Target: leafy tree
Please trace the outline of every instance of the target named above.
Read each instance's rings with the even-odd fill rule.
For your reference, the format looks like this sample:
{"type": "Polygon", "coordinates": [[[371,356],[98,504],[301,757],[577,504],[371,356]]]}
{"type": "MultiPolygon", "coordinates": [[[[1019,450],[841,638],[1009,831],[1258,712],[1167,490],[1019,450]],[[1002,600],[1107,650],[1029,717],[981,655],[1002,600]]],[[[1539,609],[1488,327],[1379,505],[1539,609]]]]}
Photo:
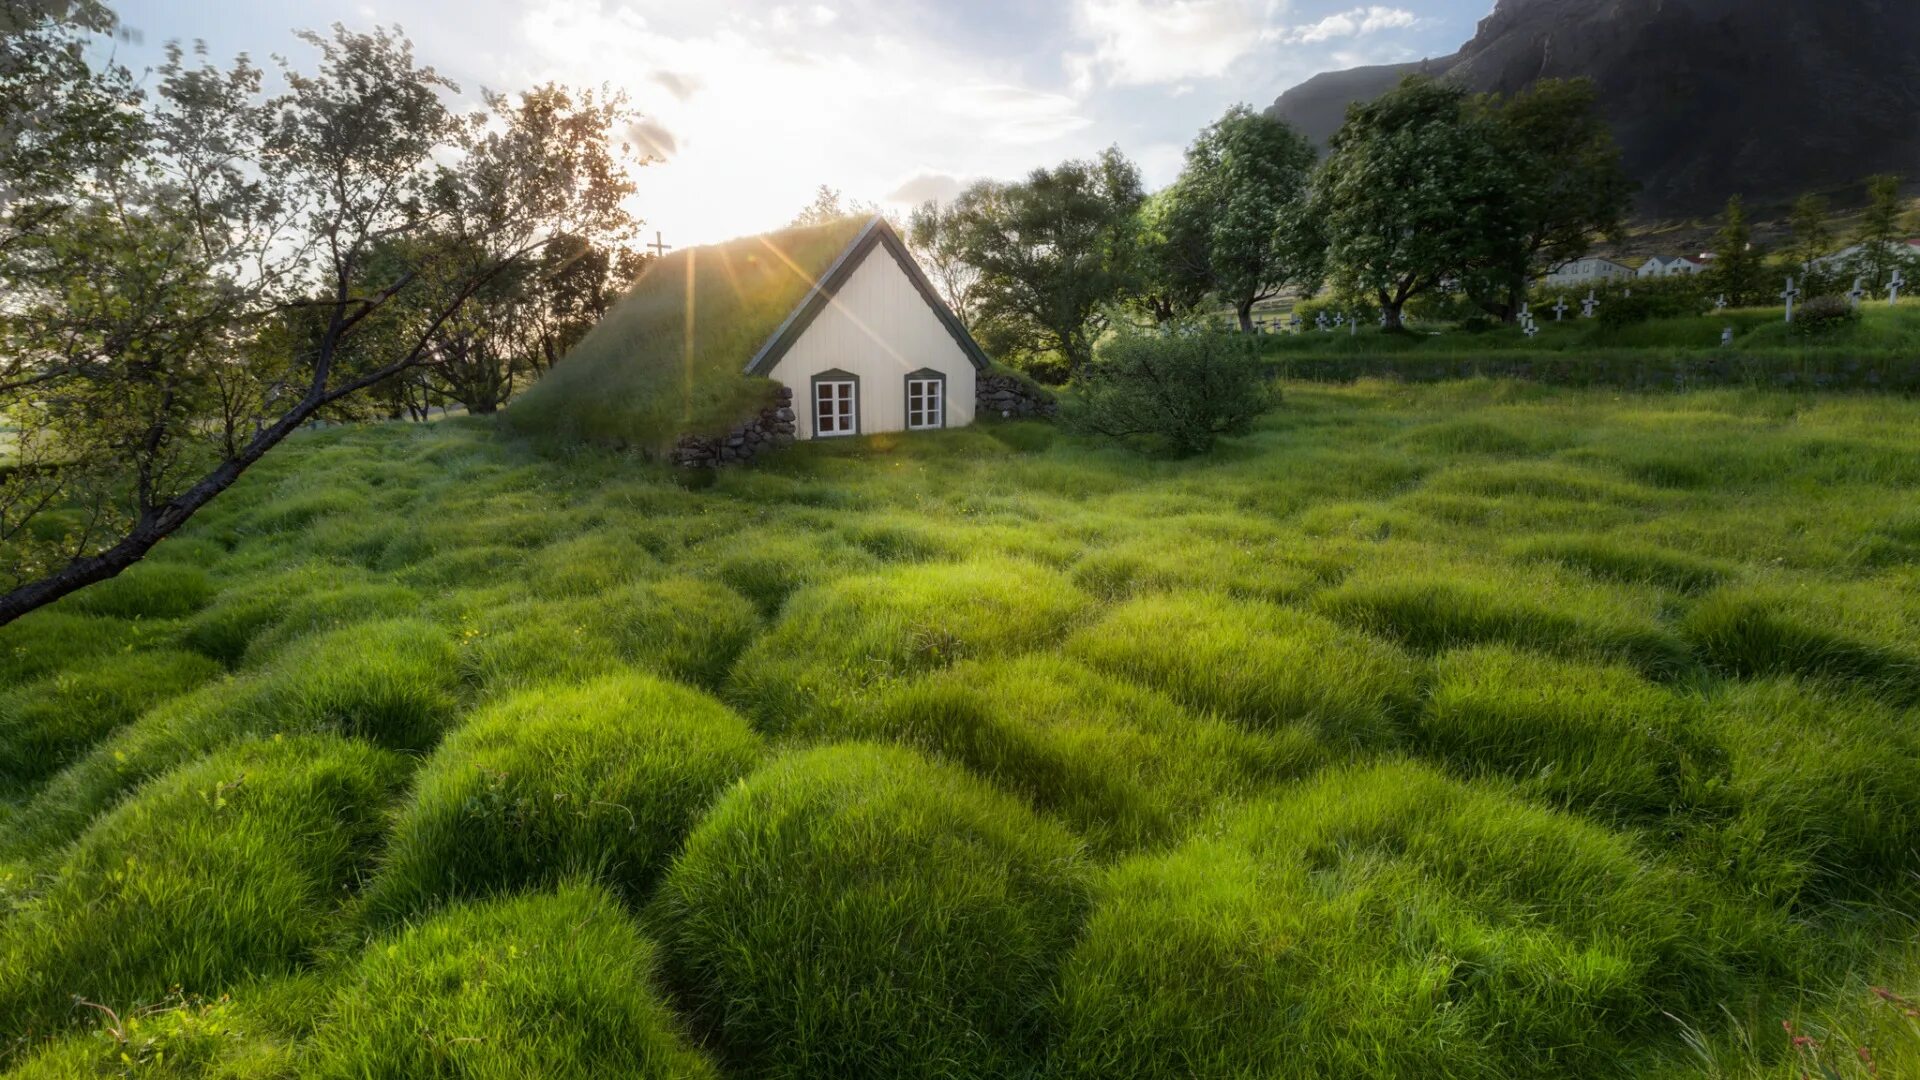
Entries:
{"type": "Polygon", "coordinates": [[[1327,264],[1335,285],[1376,299],[1391,330],[1401,328],[1403,308],[1410,299],[1462,278],[1472,268],[1487,265],[1517,246],[1517,226],[1505,203],[1511,188],[1493,125],[1482,111],[1470,108],[1465,91],[1448,83],[1414,75],[1377,100],[1350,106],[1345,124],[1331,139],[1329,156],[1316,177],[1312,208],[1327,239],[1327,264]]]}
{"type": "Polygon", "coordinates": [[[846,200],[840,190],[823,184],[818,187],[814,200],[800,211],[790,223],[790,228],[822,224],[850,216],[870,216],[880,211],[875,203],[855,200],[846,200]]]}
{"type": "Polygon", "coordinates": [[[1198,216],[1176,212],[1176,197],[1171,187],[1146,198],[1139,213],[1137,237],[1137,279],[1131,301],[1157,324],[1169,324],[1195,315],[1208,300],[1212,285],[1207,233],[1198,226],[1198,216]]]}
{"type": "Polygon", "coordinates": [[[1901,226],[1904,204],[1900,194],[1901,182],[1899,177],[1885,174],[1872,177],[1867,181],[1869,204],[1861,219],[1855,238],[1860,250],[1849,269],[1865,278],[1867,288],[1877,290],[1884,287],[1894,268],[1900,264],[1903,236],[1901,226]]]}
{"type": "Polygon", "coordinates": [[[979,278],[978,270],[965,260],[957,216],[953,209],[930,199],[911,210],[907,230],[907,241],[923,264],[931,271],[930,276],[949,306],[964,325],[972,326],[975,292],[979,278]]]}
{"type": "Polygon", "coordinates": [[[1251,308],[1289,285],[1315,282],[1320,269],[1319,245],[1302,242],[1301,227],[1315,153],[1312,143],[1283,123],[1238,104],[1200,134],[1187,151],[1184,170],[1172,188],[1161,222],[1172,253],[1183,254],[1193,245],[1204,250],[1204,260],[1171,259],[1163,269],[1172,273],[1172,294],[1201,287],[1234,306],[1242,331],[1252,331],[1251,308]]]}
{"type": "Polygon", "coordinates": [[[1808,194],[1797,199],[1790,216],[1790,226],[1792,241],[1790,252],[1793,262],[1804,272],[1811,272],[1815,262],[1826,255],[1831,249],[1833,241],[1829,200],[1822,195],[1808,194]]]}
{"type": "Polygon", "coordinates": [[[394,33],[355,34],[337,26],[331,36],[300,35],[320,56],[311,73],[282,62],[283,94],[263,98],[261,72],[243,60],[225,72],[171,49],[148,106],[132,118],[128,153],[96,162],[63,213],[0,261],[0,281],[10,298],[0,348],[36,386],[0,392],[0,412],[17,429],[14,459],[0,480],[0,547],[14,584],[0,600],[0,624],[127,568],[203,508],[293,431],[311,419],[366,408],[370,391],[423,369],[475,299],[532,263],[559,237],[618,238],[634,225],[620,204],[633,191],[606,136],[620,118],[621,103],[546,87],[512,99],[489,94],[484,110],[460,116],[447,107],[455,86],[414,59],[408,41],[394,33]]]}
{"type": "Polygon", "coordinates": [[[1129,289],[1137,271],[1137,214],[1145,198],[1138,169],[1113,147],[1093,160],[1072,160],[1050,169],[1038,169],[1017,184],[982,180],[963,192],[951,208],[962,260],[978,270],[976,315],[996,341],[1029,358],[1052,353],[1068,377],[1090,360],[1094,341],[1107,324],[1104,309],[1129,289]]]}
{"type": "Polygon", "coordinates": [[[1766,272],[1764,251],[1752,241],[1742,198],[1734,195],[1727,203],[1721,227],[1716,234],[1713,249],[1715,258],[1711,271],[1713,286],[1719,289],[1734,306],[1747,306],[1765,303],[1773,293],[1766,272]]]}
{"type": "Polygon", "coordinates": [[[1255,344],[1243,336],[1188,325],[1176,330],[1166,326],[1160,333],[1124,332],[1103,344],[1095,359],[1082,369],[1063,417],[1069,425],[1083,431],[1121,439],[1142,439],[1160,444],[1181,455],[1207,452],[1219,436],[1244,432],[1271,403],[1273,390],[1255,344]]]}
{"type": "Polygon", "coordinates": [[[1635,186],[1626,174],[1613,134],[1598,112],[1596,92],[1590,80],[1543,80],[1508,98],[1488,94],[1474,103],[1488,126],[1501,165],[1495,177],[1503,183],[1497,209],[1504,221],[1484,239],[1492,242],[1489,259],[1462,278],[1469,292],[1485,311],[1505,321],[1515,321],[1532,281],[1563,264],[1587,255],[1596,236],[1618,233],[1631,204],[1635,186]]]}

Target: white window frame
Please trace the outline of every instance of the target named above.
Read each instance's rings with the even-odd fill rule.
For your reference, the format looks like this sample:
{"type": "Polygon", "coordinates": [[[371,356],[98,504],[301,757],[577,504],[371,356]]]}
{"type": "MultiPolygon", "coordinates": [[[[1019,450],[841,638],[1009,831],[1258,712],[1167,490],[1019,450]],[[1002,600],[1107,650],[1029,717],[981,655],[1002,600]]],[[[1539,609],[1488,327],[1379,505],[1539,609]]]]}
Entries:
{"type": "Polygon", "coordinates": [[[937,430],[945,427],[946,400],[944,375],[938,373],[918,372],[907,376],[905,406],[906,426],[908,430],[937,430]],[[916,408],[916,387],[919,391],[920,403],[916,408]],[[921,419],[916,423],[916,413],[921,419]]]}
{"type": "Polygon", "coordinates": [[[821,438],[852,436],[859,434],[859,381],[857,377],[834,374],[814,378],[812,386],[813,401],[814,437],[821,438]],[[831,388],[836,392],[830,400],[823,402],[822,392],[831,388]]]}

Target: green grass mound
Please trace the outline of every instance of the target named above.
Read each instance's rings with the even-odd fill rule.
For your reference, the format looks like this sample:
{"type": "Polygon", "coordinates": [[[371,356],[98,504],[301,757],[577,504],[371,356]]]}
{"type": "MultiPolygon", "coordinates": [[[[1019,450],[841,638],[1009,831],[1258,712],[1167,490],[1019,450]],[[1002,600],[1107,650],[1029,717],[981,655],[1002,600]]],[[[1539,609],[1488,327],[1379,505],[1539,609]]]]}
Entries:
{"type": "Polygon", "coordinates": [[[420,616],[424,598],[411,588],[387,582],[361,582],[295,595],[277,602],[270,624],[257,628],[244,649],[238,666],[258,667],[273,660],[283,652],[305,648],[308,640],[317,635],[389,619],[420,616]]]}
{"type": "Polygon", "coordinates": [[[411,801],[396,824],[382,871],[368,891],[369,907],[382,915],[410,915],[449,897],[474,896],[581,875],[603,879],[637,902],[710,802],[757,763],[760,742],[744,721],[708,696],[643,675],[625,675],[570,689],[545,688],[521,694],[480,711],[447,738],[417,775],[411,801]]]}
{"type": "Polygon", "coordinates": [[[1413,449],[1429,453],[1518,457],[1544,453],[1556,447],[1554,441],[1532,431],[1518,430],[1515,425],[1475,419],[1449,421],[1416,428],[1399,440],[1401,444],[1413,449]]]}
{"type": "Polygon", "coordinates": [[[400,758],[358,743],[318,735],[247,743],[157,779],[94,823],[64,857],[47,889],[18,907],[0,928],[0,969],[11,973],[0,985],[0,1016],[16,1018],[10,1033],[38,1035],[76,1022],[73,994],[123,1012],[163,999],[172,988],[206,997],[241,979],[291,970],[320,946],[382,827],[385,802],[405,773],[400,758]]]}
{"type": "Polygon", "coordinates": [[[372,941],[317,1025],[300,1076],[349,1080],[409,1080],[426,1077],[675,1080],[703,1080],[717,1076],[708,1059],[686,1041],[654,986],[654,946],[637,932],[611,896],[595,888],[570,884],[555,892],[453,907],[391,938],[372,941]]]}
{"type": "MultiPolygon", "coordinates": [[[[1913,647],[1910,628],[1899,625],[1897,616],[1883,619],[1894,626],[1874,627],[1870,623],[1881,611],[1762,587],[1730,586],[1706,596],[1686,614],[1681,626],[1703,658],[1713,666],[1740,676],[1761,677],[1783,674],[1874,686],[1908,699],[1920,696],[1920,650],[1913,647]]],[[[1899,601],[1884,594],[1874,598],[1882,609],[1899,601]]]]}
{"type": "Polygon", "coordinates": [[[766,619],[775,617],[791,595],[802,588],[850,570],[866,568],[871,562],[861,553],[832,541],[817,532],[756,529],[714,540],[701,546],[691,558],[694,563],[708,568],[721,581],[750,600],[766,619]]]}
{"type": "Polygon", "coordinates": [[[0,687],[12,687],[60,670],[71,664],[132,647],[144,636],[140,625],[120,619],[75,614],[56,608],[37,612],[0,627],[0,687]]]}
{"type": "Polygon", "coordinates": [[[1629,668],[1562,661],[1504,647],[1485,647],[1443,655],[1435,662],[1435,677],[1419,727],[1420,749],[1466,777],[1492,774],[1511,778],[1529,793],[1568,808],[1606,815],[1658,814],[1680,808],[1717,774],[1718,750],[1699,729],[1696,708],[1678,694],[1649,683],[1629,668]]]}
{"type": "Polygon", "coordinates": [[[1734,907],[1715,909],[1686,877],[1644,862],[1621,838],[1602,828],[1447,780],[1415,766],[1392,764],[1329,774],[1285,799],[1252,807],[1228,822],[1221,835],[1116,866],[1062,978],[1057,1075],[1096,1077],[1469,1077],[1638,1075],[1636,1054],[1649,1038],[1673,1038],[1676,1027],[1660,1010],[1712,1022],[1739,969],[1762,961],[1780,922],[1734,907]]]}
{"type": "Polygon", "coordinates": [[[172,999],[170,1004],[150,1006],[126,1012],[111,1020],[92,1010],[94,1019],[107,1021],[91,1030],[62,1036],[36,1046],[24,1062],[3,1074],[9,1080],[64,1080],[138,1077],[142,1080],[244,1080],[295,1075],[290,1040],[246,1006],[224,996],[215,1000],[172,999]]]}
{"type": "Polygon", "coordinates": [[[868,732],[964,765],[1004,789],[1067,821],[1098,850],[1123,850],[1156,843],[1175,836],[1217,802],[1306,771],[1323,756],[1313,740],[1295,728],[1258,735],[1212,717],[1195,716],[1158,693],[1099,675],[1076,663],[1057,657],[1034,656],[999,662],[963,664],[902,689],[885,701],[868,732]]]}
{"type": "Polygon", "coordinates": [[[938,669],[961,660],[1010,655],[1038,648],[1058,639],[1089,601],[1062,576],[1027,562],[1009,559],[981,559],[968,562],[902,565],[872,574],[847,577],[794,595],[777,624],[742,655],[728,684],[729,694],[769,732],[831,730],[841,711],[892,680],[938,669]]]}
{"type": "Polygon", "coordinates": [[[675,252],[652,262],[627,294],[565,358],[511,404],[502,417],[510,428],[529,435],[661,450],[686,432],[713,434],[726,430],[768,401],[768,383],[743,375],[745,365],[868,222],[857,217],[675,252]]]}
{"type": "Polygon", "coordinates": [[[1920,893],[1920,723],[1914,712],[1897,712],[1857,691],[1824,691],[1785,680],[1735,685],[1710,703],[1707,716],[1715,737],[1726,746],[1730,774],[1724,794],[1729,819],[1704,840],[1710,865],[1755,892],[1785,903],[1888,894],[1900,910],[1912,910],[1920,893]]]}
{"type": "Polygon", "coordinates": [[[1258,602],[1236,600],[1214,594],[1182,593],[1142,597],[1114,608],[1102,620],[1078,632],[1067,644],[1068,653],[1100,670],[1163,690],[1192,708],[1213,712],[1261,731],[1280,731],[1294,725],[1330,749],[1385,745],[1398,737],[1397,718],[1409,710],[1418,688],[1416,665],[1395,648],[1311,614],[1258,602]]]}
{"type": "Polygon", "coordinates": [[[392,620],[352,626],[302,640],[297,647],[287,650],[262,678],[258,695],[251,707],[273,730],[330,730],[366,738],[394,748],[415,750],[430,748],[456,713],[459,665],[451,636],[441,626],[420,620],[392,620]]]}
{"type": "Polygon", "coordinates": [[[1163,531],[1155,531],[1087,552],[1073,568],[1075,581],[1089,592],[1108,599],[1120,599],[1148,592],[1190,589],[1218,589],[1239,597],[1281,603],[1297,600],[1325,582],[1328,568],[1298,556],[1294,542],[1270,533],[1258,539],[1198,537],[1177,524],[1163,531]]]}
{"type": "Polygon", "coordinates": [[[203,607],[214,595],[215,587],[205,571],[197,567],[166,562],[142,562],[114,577],[73,594],[61,603],[62,608],[87,614],[126,619],[174,619],[186,617],[203,607]]]}
{"type": "Polygon", "coordinates": [[[1651,584],[1690,593],[1705,591],[1733,576],[1730,567],[1718,561],[1607,536],[1550,536],[1524,541],[1514,546],[1514,553],[1521,559],[1562,564],[1604,580],[1651,584]]]}
{"type": "Polygon", "coordinates": [[[587,533],[541,547],[527,560],[523,574],[529,588],[537,597],[558,598],[600,595],[645,578],[657,576],[662,568],[660,562],[628,529],[607,529],[587,533]]]}
{"type": "Polygon", "coordinates": [[[642,667],[706,687],[718,687],[739,655],[762,626],[752,603],[720,583],[694,578],[678,577],[636,585],[592,600],[590,625],[604,635],[621,657],[642,667]]]}
{"type": "Polygon", "coordinates": [[[111,656],[76,666],[0,694],[0,791],[33,785],[65,767],[103,737],[135,719],[150,706],[186,692],[220,674],[218,664],[194,653],[163,650],[111,656]]]}
{"type": "Polygon", "coordinates": [[[702,822],[659,890],[651,916],[677,984],[713,1031],[727,1062],[760,1077],[972,1077],[1020,1075],[1033,1066],[1044,1031],[1051,979],[1084,910],[1086,881],[1074,838],[955,767],[933,763],[907,750],[850,744],[793,755],[770,766],[730,793],[702,822]]]}
{"type": "Polygon", "coordinates": [[[1596,586],[1578,587],[1546,577],[1509,575],[1490,568],[1412,569],[1383,560],[1360,571],[1315,599],[1321,611],[1347,623],[1427,652],[1483,643],[1506,643],[1579,657],[1596,655],[1625,660],[1651,675],[1666,675],[1683,668],[1690,659],[1687,646],[1643,605],[1596,586]]]}

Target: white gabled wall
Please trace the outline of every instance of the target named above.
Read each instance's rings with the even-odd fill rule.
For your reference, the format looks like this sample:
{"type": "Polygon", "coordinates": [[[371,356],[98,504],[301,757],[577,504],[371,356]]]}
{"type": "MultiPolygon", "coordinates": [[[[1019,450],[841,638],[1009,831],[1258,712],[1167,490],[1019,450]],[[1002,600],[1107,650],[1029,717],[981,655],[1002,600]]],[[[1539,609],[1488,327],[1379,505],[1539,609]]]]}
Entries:
{"type": "Polygon", "coordinates": [[[975,367],[884,244],[877,243],[769,374],[794,392],[798,438],[813,438],[812,380],[817,373],[838,369],[859,376],[860,433],[899,431],[906,429],[906,374],[925,368],[945,373],[948,428],[972,424],[975,408],[975,367]]]}

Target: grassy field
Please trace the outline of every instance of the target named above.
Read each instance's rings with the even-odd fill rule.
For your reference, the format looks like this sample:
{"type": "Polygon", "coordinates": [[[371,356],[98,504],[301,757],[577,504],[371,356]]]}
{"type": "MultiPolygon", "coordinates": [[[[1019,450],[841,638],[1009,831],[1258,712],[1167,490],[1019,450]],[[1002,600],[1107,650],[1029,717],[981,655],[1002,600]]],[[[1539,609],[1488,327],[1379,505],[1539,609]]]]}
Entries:
{"type": "Polygon", "coordinates": [[[1485,382],[1288,388],[1284,406],[1206,459],[1149,460],[1024,423],[813,445],[695,485],[611,451],[547,456],[483,419],[304,432],[134,571],[0,631],[0,1066],[21,1077],[1782,1077],[1920,1076],[1920,901],[1920,403],[1889,397],[1718,391],[1650,396],[1485,382]]]}

